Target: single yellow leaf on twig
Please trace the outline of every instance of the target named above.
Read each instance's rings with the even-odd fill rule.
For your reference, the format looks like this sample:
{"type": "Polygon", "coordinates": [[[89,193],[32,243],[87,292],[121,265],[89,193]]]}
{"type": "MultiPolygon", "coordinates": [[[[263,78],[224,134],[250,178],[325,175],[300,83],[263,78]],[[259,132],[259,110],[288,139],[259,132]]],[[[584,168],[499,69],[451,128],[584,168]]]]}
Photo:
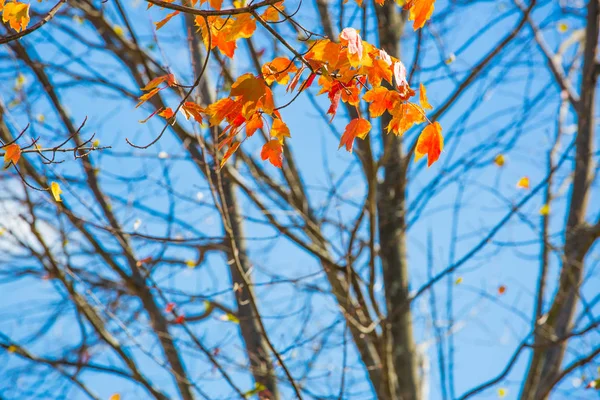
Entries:
{"type": "Polygon", "coordinates": [[[494,162],[496,165],[496,166],[500,167],[504,166],[505,162],[505,159],[503,155],[501,154],[500,154],[495,157],[494,162]]]}
{"type": "Polygon", "coordinates": [[[521,177],[517,183],[517,188],[525,189],[529,189],[530,187],[529,177],[521,177]]]}
{"type": "Polygon", "coordinates": [[[29,11],[30,5],[16,1],[4,4],[2,19],[4,23],[8,22],[11,28],[19,32],[27,28],[30,20],[29,11]]]}
{"type": "Polygon", "coordinates": [[[539,211],[540,215],[544,216],[548,215],[550,211],[550,207],[549,204],[546,204],[542,206],[539,211]]]}
{"type": "Polygon", "coordinates": [[[61,198],[62,190],[57,182],[52,182],[51,185],[51,192],[56,202],[62,202],[61,198]]]}

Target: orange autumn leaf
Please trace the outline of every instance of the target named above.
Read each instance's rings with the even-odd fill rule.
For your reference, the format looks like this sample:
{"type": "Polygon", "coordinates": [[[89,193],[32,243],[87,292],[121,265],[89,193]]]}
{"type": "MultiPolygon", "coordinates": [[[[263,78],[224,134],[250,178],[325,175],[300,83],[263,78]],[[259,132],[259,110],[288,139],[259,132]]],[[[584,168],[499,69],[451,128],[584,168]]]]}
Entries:
{"type": "Polygon", "coordinates": [[[297,69],[295,65],[288,58],[284,57],[277,57],[272,61],[268,63],[264,64],[261,71],[266,82],[269,85],[275,81],[280,84],[284,85],[288,83],[290,78],[288,74],[295,72],[297,69]]]}
{"type": "Polygon", "coordinates": [[[345,146],[347,151],[352,152],[354,140],[357,138],[364,139],[371,129],[371,125],[369,121],[365,119],[361,118],[355,118],[347,125],[345,130],[341,138],[339,148],[345,146]]]}
{"type": "Polygon", "coordinates": [[[413,21],[413,29],[416,30],[423,27],[427,20],[429,20],[434,10],[435,0],[410,0],[405,4],[404,8],[409,10],[409,20],[413,21]]]}
{"type": "Polygon", "coordinates": [[[505,285],[500,285],[498,288],[498,294],[501,295],[505,294],[505,293],[507,289],[505,285]]]}
{"type": "Polygon", "coordinates": [[[109,399],[110,400],[120,400],[121,398],[120,394],[116,393],[112,395],[111,395],[109,399]]]}
{"type": "Polygon", "coordinates": [[[415,150],[415,161],[417,161],[425,155],[428,157],[428,167],[437,161],[443,149],[443,137],[441,133],[442,131],[441,125],[437,122],[427,125],[420,135],[415,150]]]}
{"type": "Polygon", "coordinates": [[[263,13],[261,17],[264,21],[273,22],[279,21],[280,17],[280,11],[284,11],[284,6],[282,2],[279,2],[267,8],[267,10],[263,13]]]}
{"type": "Polygon", "coordinates": [[[179,11],[174,11],[166,16],[164,19],[160,21],[155,23],[156,29],[157,30],[161,29],[165,24],[169,22],[172,18],[180,13],[179,11]]]}
{"type": "Polygon", "coordinates": [[[169,107],[158,113],[158,115],[165,118],[165,119],[169,119],[173,117],[174,115],[174,114],[173,110],[169,107]]]}
{"type": "Polygon", "coordinates": [[[247,137],[251,137],[257,130],[262,128],[263,126],[263,120],[260,113],[256,112],[246,123],[246,133],[247,137]]]}
{"type": "Polygon", "coordinates": [[[220,168],[222,168],[229,158],[236,152],[239,147],[241,143],[239,142],[233,142],[228,149],[224,155],[222,159],[220,164],[220,168]]]}
{"type": "Polygon", "coordinates": [[[5,153],[4,156],[4,162],[11,162],[16,165],[18,162],[21,156],[21,150],[20,146],[15,143],[9,145],[4,148],[5,153]]]}
{"type": "Polygon", "coordinates": [[[184,102],[181,108],[181,110],[187,121],[192,117],[199,123],[203,121],[201,113],[204,113],[205,111],[201,106],[193,102],[184,102]]]}
{"type": "MultiPolygon", "coordinates": [[[[408,130],[414,126],[422,123],[426,121],[423,110],[418,105],[411,103],[401,103],[397,102],[397,106],[390,112],[392,115],[392,119],[386,128],[388,133],[392,132],[398,136],[403,135],[408,130]]],[[[397,97],[401,97],[398,93],[397,97]]]]}
{"type": "Polygon", "coordinates": [[[273,139],[263,145],[261,152],[261,157],[263,161],[268,159],[270,163],[274,166],[278,168],[282,167],[283,158],[282,154],[283,148],[282,144],[277,139],[273,139]]]}
{"type": "Polygon", "coordinates": [[[370,103],[369,107],[369,111],[372,117],[378,117],[382,115],[386,110],[392,110],[396,104],[400,99],[398,93],[395,91],[391,91],[384,87],[376,87],[366,92],[363,96],[363,101],[370,103]]]}
{"type": "Polygon", "coordinates": [[[8,22],[11,28],[18,32],[26,29],[28,25],[30,20],[29,12],[30,4],[21,3],[17,1],[13,1],[4,5],[3,10],[2,19],[4,23],[8,22]]]}
{"type": "Polygon", "coordinates": [[[280,141],[283,145],[284,138],[288,138],[291,137],[290,132],[288,127],[284,122],[279,119],[275,119],[273,122],[272,127],[270,132],[270,136],[275,138],[280,141]]]}
{"type": "Polygon", "coordinates": [[[216,10],[221,10],[222,5],[223,1],[224,0],[209,0],[209,6],[216,10]]]}
{"type": "Polygon", "coordinates": [[[433,108],[428,101],[428,98],[427,98],[425,86],[421,83],[420,85],[419,96],[420,104],[423,109],[433,109],[433,108]]]}
{"type": "Polygon", "coordinates": [[[518,180],[516,187],[522,189],[529,189],[530,187],[530,182],[528,177],[526,176],[523,177],[518,180]]]}
{"type": "Polygon", "coordinates": [[[228,97],[224,97],[226,98],[221,99],[216,102],[209,105],[206,109],[206,114],[210,116],[209,122],[211,126],[219,125],[222,121],[238,111],[238,108],[241,108],[239,103],[228,97]]]}
{"type": "Polygon", "coordinates": [[[164,82],[166,82],[168,86],[173,86],[175,83],[175,78],[173,74],[169,74],[161,76],[160,76],[153,79],[144,87],[140,89],[143,91],[149,91],[158,87],[158,86],[164,82]]]}

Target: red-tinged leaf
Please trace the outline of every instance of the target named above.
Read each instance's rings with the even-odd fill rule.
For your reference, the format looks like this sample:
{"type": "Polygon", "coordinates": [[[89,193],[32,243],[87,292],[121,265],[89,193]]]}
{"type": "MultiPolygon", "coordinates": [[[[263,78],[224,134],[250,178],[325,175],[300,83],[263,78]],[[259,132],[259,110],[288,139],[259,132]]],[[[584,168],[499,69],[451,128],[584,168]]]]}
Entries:
{"type": "Polygon", "coordinates": [[[2,19],[4,23],[8,22],[11,28],[18,32],[26,29],[29,23],[30,19],[29,13],[30,5],[16,1],[14,1],[4,5],[2,15],[2,19]]]}
{"type": "Polygon", "coordinates": [[[344,28],[338,37],[343,45],[347,46],[350,64],[354,67],[358,66],[362,62],[363,54],[363,47],[362,40],[356,29],[352,28],[344,28]]]}
{"type": "Polygon", "coordinates": [[[410,0],[405,4],[404,8],[410,10],[409,15],[409,20],[413,20],[413,29],[416,30],[423,27],[427,20],[429,20],[434,10],[434,6],[435,0],[410,0]]]}
{"type": "Polygon", "coordinates": [[[181,315],[177,316],[174,321],[174,324],[181,324],[185,321],[185,317],[182,313],[181,315]]]}
{"type": "Polygon", "coordinates": [[[172,18],[180,13],[179,11],[174,11],[166,16],[164,19],[160,21],[155,23],[156,29],[157,30],[161,29],[165,24],[169,22],[172,18]]]}
{"type": "Polygon", "coordinates": [[[240,142],[233,142],[228,149],[224,155],[222,161],[221,159],[220,168],[222,168],[230,157],[236,152],[240,145],[240,142]]]}
{"type": "Polygon", "coordinates": [[[233,114],[238,114],[241,109],[240,104],[228,97],[221,99],[216,102],[209,105],[206,109],[206,114],[210,116],[209,122],[211,126],[219,125],[222,121],[228,117],[233,114]]]}
{"type": "Polygon", "coordinates": [[[158,113],[158,115],[165,118],[165,119],[169,119],[173,117],[174,115],[174,114],[173,110],[169,107],[158,113]]]}
{"type": "Polygon", "coordinates": [[[415,151],[415,161],[417,161],[425,155],[428,157],[428,167],[438,160],[442,150],[443,150],[443,139],[441,126],[437,121],[426,126],[419,137],[415,151]]]}
{"type": "Polygon", "coordinates": [[[357,138],[364,139],[371,129],[371,125],[369,121],[365,119],[361,118],[355,118],[347,125],[345,130],[342,136],[339,147],[345,146],[347,151],[352,152],[354,140],[357,138]]]}
{"type": "Polygon", "coordinates": [[[270,136],[275,138],[280,141],[281,144],[283,144],[284,138],[288,138],[291,137],[290,132],[288,127],[283,121],[279,119],[275,119],[273,122],[272,127],[270,132],[270,136]]]}
{"type": "Polygon", "coordinates": [[[268,142],[262,147],[261,156],[262,160],[266,160],[268,159],[271,164],[278,168],[282,168],[283,157],[282,153],[283,149],[282,144],[277,139],[273,139],[268,142]]]}
{"type": "Polygon", "coordinates": [[[421,83],[420,86],[419,94],[420,104],[423,109],[433,109],[433,108],[428,101],[428,98],[427,98],[425,86],[421,83]]]}
{"type": "Polygon", "coordinates": [[[166,313],[171,313],[174,309],[176,304],[171,302],[166,305],[165,310],[166,313]]]}
{"type": "Polygon", "coordinates": [[[294,90],[298,83],[306,67],[302,66],[301,68],[297,70],[294,76],[291,80],[286,88],[286,92],[290,92],[294,90]]]}
{"type": "Polygon", "coordinates": [[[171,86],[175,83],[175,79],[173,74],[169,74],[161,76],[160,76],[153,79],[144,87],[140,89],[143,91],[148,91],[157,88],[161,83],[165,82],[169,85],[167,86],[171,86]]]}
{"type": "Polygon", "coordinates": [[[21,156],[21,150],[20,146],[15,143],[13,143],[3,148],[4,152],[5,152],[4,157],[4,162],[11,162],[16,165],[18,162],[21,156]]]}
{"type": "Polygon", "coordinates": [[[263,120],[261,114],[257,112],[246,122],[246,127],[245,125],[246,133],[247,137],[251,137],[257,130],[262,128],[263,126],[263,120]]]}
{"type": "Polygon", "coordinates": [[[149,100],[161,90],[159,88],[155,88],[153,89],[147,93],[141,96],[140,96],[138,104],[137,103],[136,108],[140,107],[143,104],[149,100]]]}
{"type": "Polygon", "coordinates": [[[192,117],[199,123],[203,123],[203,119],[201,113],[203,113],[206,111],[202,107],[197,104],[193,102],[186,102],[182,105],[181,110],[185,118],[188,120],[192,117]]]}
{"type": "Polygon", "coordinates": [[[136,265],[137,267],[141,267],[144,264],[146,264],[152,261],[154,259],[150,256],[143,259],[137,261],[136,265]]]}
{"type": "Polygon", "coordinates": [[[316,73],[311,73],[310,75],[305,82],[305,83],[302,88],[302,91],[310,87],[314,81],[317,75],[316,73]]]}
{"type": "Polygon", "coordinates": [[[505,285],[500,285],[498,288],[498,294],[501,295],[505,294],[507,289],[505,285]]]}

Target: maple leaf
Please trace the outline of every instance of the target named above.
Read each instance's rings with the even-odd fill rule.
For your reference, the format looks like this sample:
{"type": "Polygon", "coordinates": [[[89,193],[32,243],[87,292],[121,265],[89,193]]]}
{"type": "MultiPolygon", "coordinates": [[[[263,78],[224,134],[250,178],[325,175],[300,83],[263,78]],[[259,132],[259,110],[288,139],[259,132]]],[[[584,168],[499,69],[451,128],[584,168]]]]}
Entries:
{"type": "Polygon", "coordinates": [[[349,57],[350,64],[355,67],[361,63],[363,56],[363,47],[362,40],[356,29],[352,28],[346,28],[342,30],[339,36],[342,45],[347,46],[349,57]]]}
{"type": "Polygon", "coordinates": [[[282,145],[285,137],[289,138],[290,136],[291,138],[290,132],[288,127],[283,121],[279,119],[275,119],[273,122],[272,127],[270,132],[270,136],[275,138],[279,140],[282,145]]]}
{"type": "Polygon", "coordinates": [[[63,193],[62,190],[57,182],[52,182],[50,188],[50,190],[56,202],[62,202],[61,195],[63,193]]]}
{"type": "Polygon", "coordinates": [[[549,204],[544,204],[540,209],[539,211],[540,215],[545,216],[549,215],[550,211],[550,207],[549,204]]]}
{"type": "Polygon", "coordinates": [[[263,161],[268,159],[270,163],[274,166],[278,168],[282,168],[283,157],[282,153],[283,149],[282,144],[277,139],[273,139],[264,144],[261,151],[261,157],[263,161]]]}
{"type": "Polygon", "coordinates": [[[341,138],[339,148],[345,145],[347,151],[352,152],[354,140],[357,138],[364,139],[371,129],[371,125],[369,121],[365,119],[361,118],[355,118],[347,125],[345,130],[341,138]]]}
{"type": "Polygon", "coordinates": [[[428,101],[427,97],[426,92],[425,86],[421,83],[420,85],[419,96],[420,104],[423,109],[433,109],[433,108],[428,101]]]}
{"type": "Polygon", "coordinates": [[[222,168],[230,157],[236,152],[239,147],[241,143],[239,142],[233,142],[228,149],[224,155],[220,163],[220,168],[222,168]]]}
{"type": "Polygon", "coordinates": [[[21,156],[21,150],[20,146],[15,143],[9,145],[4,148],[5,153],[4,156],[4,162],[11,162],[15,165],[17,164],[21,156]]]}
{"type": "Polygon", "coordinates": [[[158,113],[158,115],[165,118],[165,119],[169,119],[173,117],[174,115],[174,114],[173,110],[169,107],[158,113]]]}
{"type": "Polygon", "coordinates": [[[251,137],[257,130],[262,128],[263,126],[263,120],[260,113],[256,112],[246,123],[246,133],[247,137],[251,137]]]}
{"type": "Polygon", "coordinates": [[[305,57],[306,60],[310,60],[328,64],[331,69],[335,68],[338,62],[341,52],[341,45],[337,43],[332,42],[328,39],[324,39],[316,42],[311,46],[305,57]]]}
{"type": "Polygon", "coordinates": [[[502,285],[498,287],[498,294],[501,295],[505,294],[505,293],[507,289],[505,285],[502,285]]]}
{"type": "Polygon", "coordinates": [[[425,127],[418,139],[415,151],[415,161],[417,161],[426,154],[428,158],[428,167],[432,165],[436,161],[437,161],[443,149],[443,137],[441,133],[442,131],[441,125],[437,121],[425,127]]]}
{"type": "Polygon", "coordinates": [[[181,324],[185,321],[185,317],[182,313],[182,315],[177,316],[174,321],[174,324],[181,324]]]}
{"type": "Polygon", "coordinates": [[[4,23],[8,22],[11,28],[18,32],[26,29],[28,25],[30,20],[29,12],[30,4],[21,3],[17,1],[13,1],[4,5],[2,19],[4,23]]]}
{"type": "Polygon", "coordinates": [[[157,30],[161,29],[165,24],[169,22],[172,18],[180,13],[179,11],[174,11],[166,16],[164,19],[160,21],[155,23],[156,29],[157,30]]]}
{"type": "Polygon", "coordinates": [[[171,313],[174,309],[175,307],[175,303],[170,302],[169,304],[168,302],[165,308],[165,312],[167,313],[171,313]]]}
{"type": "MultiPolygon", "coordinates": [[[[425,122],[424,112],[420,108],[418,105],[411,103],[401,103],[397,101],[396,104],[399,104],[390,112],[393,118],[392,119],[386,128],[388,133],[393,132],[396,136],[401,135],[415,125],[425,122]]],[[[401,95],[395,94],[399,97],[401,95]]]]}
{"type": "Polygon", "coordinates": [[[398,61],[394,63],[393,68],[393,72],[397,88],[398,87],[399,88],[404,86],[408,86],[407,75],[406,67],[404,65],[401,61],[398,61]]]}
{"type": "Polygon", "coordinates": [[[261,16],[261,18],[265,21],[271,22],[275,22],[279,21],[280,11],[284,11],[284,7],[283,2],[278,2],[280,3],[276,3],[269,7],[267,9],[261,16]]]}
{"type": "Polygon", "coordinates": [[[233,115],[239,114],[241,110],[241,101],[235,101],[228,97],[226,97],[215,102],[209,105],[206,109],[206,114],[210,116],[209,122],[211,126],[219,125],[224,119],[231,119],[233,115]]]}
{"type": "Polygon", "coordinates": [[[201,113],[204,113],[205,111],[201,106],[193,102],[184,102],[181,108],[181,111],[186,119],[189,120],[192,116],[198,123],[202,123],[203,119],[201,113]]]}
{"type": "Polygon", "coordinates": [[[290,78],[288,74],[295,72],[297,69],[295,65],[288,58],[284,57],[277,57],[272,61],[268,63],[264,64],[261,70],[266,83],[270,85],[271,83],[276,82],[282,85],[287,84],[290,78]]]}
{"type": "Polygon", "coordinates": [[[246,73],[238,78],[231,88],[230,96],[236,96],[241,101],[243,106],[242,113],[245,116],[251,116],[256,110],[260,109],[269,114],[273,113],[274,109],[274,103],[271,90],[266,84],[264,79],[257,77],[250,73],[246,73]]]}
{"type": "Polygon", "coordinates": [[[157,88],[161,83],[166,82],[168,86],[172,86],[176,83],[175,78],[173,74],[169,74],[161,76],[160,76],[153,79],[144,87],[141,88],[142,91],[148,91],[157,88]]]}
{"type": "Polygon", "coordinates": [[[413,21],[413,28],[416,32],[416,30],[423,27],[426,21],[429,20],[434,10],[434,6],[435,0],[409,0],[404,7],[405,9],[409,9],[409,20],[413,21]]]}
{"type": "Polygon", "coordinates": [[[363,96],[363,101],[370,103],[369,107],[369,111],[372,117],[379,117],[387,110],[389,111],[393,109],[398,101],[400,100],[397,92],[388,90],[387,88],[379,86],[381,87],[376,87],[366,92],[363,96]]]}
{"type": "Polygon", "coordinates": [[[112,395],[111,395],[109,399],[110,400],[120,400],[121,398],[120,394],[116,393],[112,395]]]}

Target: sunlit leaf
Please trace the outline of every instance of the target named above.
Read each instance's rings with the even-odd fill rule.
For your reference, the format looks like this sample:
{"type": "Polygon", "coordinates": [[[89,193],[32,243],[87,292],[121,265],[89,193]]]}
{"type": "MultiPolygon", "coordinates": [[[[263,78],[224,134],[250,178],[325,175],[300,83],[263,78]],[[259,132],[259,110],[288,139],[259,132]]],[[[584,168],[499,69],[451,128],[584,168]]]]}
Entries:
{"type": "Polygon", "coordinates": [[[57,182],[52,182],[50,188],[52,194],[56,202],[61,202],[62,200],[61,198],[62,190],[57,182]]]}
{"type": "Polygon", "coordinates": [[[4,4],[2,19],[4,23],[8,22],[11,28],[18,32],[26,29],[30,21],[29,11],[30,5],[16,1],[4,4]]]}
{"type": "Polygon", "coordinates": [[[355,118],[347,125],[343,134],[341,138],[339,148],[345,146],[347,151],[351,152],[353,148],[353,144],[356,137],[357,138],[364,139],[371,129],[371,125],[369,121],[365,119],[361,118],[355,118]]]}
{"type": "Polygon", "coordinates": [[[261,151],[261,157],[263,161],[268,159],[270,163],[276,167],[281,168],[283,160],[282,152],[283,150],[282,145],[279,140],[273,139],[264,144],[261,151]]]}
{"type": "Polygon", "coordinates": [[[13,143],[3,148],[4,152],[5,152],[4,157],[4,162],[11,162],[16,165],[18,162],[21,156],[21,150],[20,146],[15,143],[13,143]]]}
{"type": "Polygon", "coordinates": [[[494,162],[496,166],[500,167],[504,166],[505,162],[505,157],[501,154],[500,154],[495,157],[494,162]]]}
{"type": "Polygon", "coordinates": [[[549,204],[544,204],[540,209],[539,211],[540,215],[545,216],[549,215],[550,211],[550,207],[549,204]]]}
{"type": "Polygon", "coordinates": [[[522,189],[529,189],[530,187],[530,182],[528,177],[526,176],[523,177],[518,180],[516,187],[522,189]]]}
{"type": "Polygon", "coordinates": [[[417,161],[425,155],[428,157],[428,167],[438,160],[443,148],[444,142],[441,125],[437,122],[427,125],[420,135],[415,150],[415,161],[417,161]]]}
{"type": "Polygon", "coordinates": [[[419,94],[420,104],[423,109],[433,109],[433,108],[428,101],[426,93],[426,88],[421,82],[420,87],[419,94]]]}

